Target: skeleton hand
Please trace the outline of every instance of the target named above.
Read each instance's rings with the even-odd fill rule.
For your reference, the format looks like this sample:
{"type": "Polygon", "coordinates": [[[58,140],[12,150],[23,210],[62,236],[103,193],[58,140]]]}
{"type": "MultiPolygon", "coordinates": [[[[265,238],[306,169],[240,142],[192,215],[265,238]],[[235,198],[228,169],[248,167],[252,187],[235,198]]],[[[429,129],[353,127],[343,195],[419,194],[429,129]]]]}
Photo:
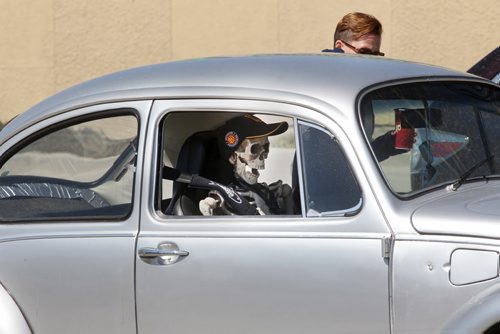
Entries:
{"type": "Polygon", "coordinates": [[[218,201],[214,198],[209,196],[199,202],[199,208],[201,213],[205,216],[212,216],[214,212],[215,209],[219,207],[219,201],[218,201]]]}
{"type": "Polygon", "coordinates": [[[208,193],[209,196],[199,202],[199,207],[200,211],[204,216],[221,215],[234,215],[234,213],[228,210],[227,206],[226,208],[224,197],[217,191],[213,190],[208,193]],[[217,210],[217,212],[214,211],[217,210]]]}
{"type": "Polygon", "coordinates": [[[281,197],[282,190],[283,184],[282,180],[277,180],[279,181],[274,182],[269,185],[268,186],[269,191],[273,193],[276,197],[281,197]]]}
{"type": "Polygon", "coordinates": [[[287,214],[293,214],[293,204],[292,191],[291,187],[287,184],[283,184],[282,180],[278,180],[268,186],[269,190],[273,194],[277,201],[279,207],[282,211],[282,213],[287,214]]]}

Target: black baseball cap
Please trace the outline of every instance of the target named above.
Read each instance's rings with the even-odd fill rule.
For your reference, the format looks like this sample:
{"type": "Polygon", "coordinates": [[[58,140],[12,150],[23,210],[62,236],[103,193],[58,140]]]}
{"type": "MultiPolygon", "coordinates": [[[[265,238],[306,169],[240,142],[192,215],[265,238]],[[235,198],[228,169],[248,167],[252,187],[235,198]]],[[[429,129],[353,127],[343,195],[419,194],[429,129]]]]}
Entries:
{"type": "Polygon", "coordinates": [[[229,158],[229,157],[245,139],[259,138],[261,137],[278,135],[285,132],[288,128],[288,123],[284,121],[276,123],[266,123],[254,115],[247,114],[230,119],[222,126],[217,130],[219,149],[224,160],[229,158]]]}

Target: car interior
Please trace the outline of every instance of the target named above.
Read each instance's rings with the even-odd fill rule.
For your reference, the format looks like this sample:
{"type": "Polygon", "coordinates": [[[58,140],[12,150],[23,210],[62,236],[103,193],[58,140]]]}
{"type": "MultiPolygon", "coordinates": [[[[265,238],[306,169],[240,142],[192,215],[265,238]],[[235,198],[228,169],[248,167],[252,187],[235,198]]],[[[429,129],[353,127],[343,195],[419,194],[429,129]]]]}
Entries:
{"type": "Polygon", "coordinates": [[[122,219],[132,211],[132,193],[137,150],[137,121],[134,116],[120,115],[116,117],[103,118],[71,124],[68,126],[32,136],[29,141],[0,166],[0,174],[3,182],[0,188],[0,220],[15,221],[71,220],[122,219]],[[18,210],[21,205],[25,210],[18,210]]]}
{"type": "MultiPolygon", "coordinates": [[[[219,152],[217,134],[216,129],[229,119],[241,115],[241,113],[203,112],[183,113],[168,114],[163,123],[162,140],[163,144],[162,153],[164,166],[171,167],[187,176],[195,175],[200,176],[223,185],[229,185],[233,179],[233,167],[228,162],[223,160],[219,152]]],[[[207,190],[196,188],[178,180],[170,180],[164,171],[162,178],[162,197],[160,203],[161,210],[165,215],[184,216],[193,216],[201,215],[198,203],[207,196],[207,190]]],[[[293,129],[289,130],[290,134],[284,148],[282,143],[274,143],[266,163],[266,169],[261,172],[260,182],[272,183],[277,180],[265,173],[277,175],[287,183],[291,183],[293,167],[296,163],[294,159],[295,153],[293,138],[293,129]],[[286,166],[276,164],[280,157],[285,157],[286,166]],[[279,154],[279,157],[273,157],[273,153],[279,154]]],[[[296,200],[300,200],[299,196],[295,195],[296,200]]],[[[281,120],[284,117],[275,117],[281,120]]]]}

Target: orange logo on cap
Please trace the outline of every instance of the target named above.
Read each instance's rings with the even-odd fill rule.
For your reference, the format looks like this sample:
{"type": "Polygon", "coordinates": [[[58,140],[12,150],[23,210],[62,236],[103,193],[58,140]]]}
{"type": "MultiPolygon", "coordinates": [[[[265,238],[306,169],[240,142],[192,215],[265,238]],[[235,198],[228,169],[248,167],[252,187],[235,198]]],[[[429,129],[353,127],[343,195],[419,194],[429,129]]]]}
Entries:
{"type": "Polygon", "coordinates": [[[236,147],[234,146],[238,145],[239,139],[238,135],[233,131],[229,131],[231,132],[226,133],[225,137],[225,141],[226,145],[230,147],[236,147]]]}

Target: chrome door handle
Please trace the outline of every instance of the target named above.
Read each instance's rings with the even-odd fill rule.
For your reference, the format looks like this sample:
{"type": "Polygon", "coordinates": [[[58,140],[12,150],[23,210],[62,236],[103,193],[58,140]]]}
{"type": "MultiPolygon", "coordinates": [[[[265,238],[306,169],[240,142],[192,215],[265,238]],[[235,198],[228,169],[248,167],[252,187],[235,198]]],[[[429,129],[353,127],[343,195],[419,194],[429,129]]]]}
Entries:
{"type": "Polygon", "coordinates": [[[185,256],[189,255],[189,251],[179,250],[167,250],[156,248],[155,248],[146,247],[139,250],[139,256],[142,258],[153,258],[163,256],[185,256]]]}
{"type": "Polygon", "coordinates": [[[146,247],[139,249],[138,254],[141,259],[145,262],[149,264],[158,265],[165,265],[172,264],[177,262],[183,258],[189,255],[189,252],[184,250],[179,250],[178,246],[175,243],[168,242],[159,244],[157,248],[151,247],[146,247]]]}

